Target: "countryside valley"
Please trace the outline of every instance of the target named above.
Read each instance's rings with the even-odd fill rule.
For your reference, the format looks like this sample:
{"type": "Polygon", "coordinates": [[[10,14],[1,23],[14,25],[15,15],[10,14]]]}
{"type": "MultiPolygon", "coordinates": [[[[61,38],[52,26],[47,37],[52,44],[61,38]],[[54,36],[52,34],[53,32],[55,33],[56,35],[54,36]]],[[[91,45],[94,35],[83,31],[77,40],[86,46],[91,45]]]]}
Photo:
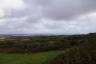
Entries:
{"type": "Polygon", "coordinates": [[[96,64],[96,33],[89,33],[91,34],[75,35],[64,35],[48,36],[1,36],[0,39],[0,60],[1,58],[0,63],[3,64],[96,64]]]}

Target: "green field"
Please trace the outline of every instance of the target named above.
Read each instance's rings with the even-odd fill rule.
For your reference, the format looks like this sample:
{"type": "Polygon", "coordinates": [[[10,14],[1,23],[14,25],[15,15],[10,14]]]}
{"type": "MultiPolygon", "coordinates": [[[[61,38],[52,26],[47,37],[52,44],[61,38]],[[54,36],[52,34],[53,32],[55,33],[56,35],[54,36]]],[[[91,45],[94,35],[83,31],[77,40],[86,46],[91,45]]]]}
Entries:
{"type": "Polygon", "coordinates": [[[44,63],[47,64],[45,63],[51,60],[60,54],[64,52],[65,51],[56,50],[58,51],[52,51],[42,52],[29,54],[0,54],[0,64],[40,64],[44,63]]]}

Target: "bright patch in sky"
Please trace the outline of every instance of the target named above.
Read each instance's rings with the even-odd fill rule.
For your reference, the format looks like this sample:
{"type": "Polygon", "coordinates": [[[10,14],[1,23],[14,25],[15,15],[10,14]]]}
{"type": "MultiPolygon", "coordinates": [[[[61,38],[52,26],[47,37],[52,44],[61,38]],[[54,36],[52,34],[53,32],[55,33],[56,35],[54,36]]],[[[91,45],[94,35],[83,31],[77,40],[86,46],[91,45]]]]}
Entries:
{"type": "Polygon", "coordinates": [[[0,17],[1,17],[5,16],[5,14],[3,10],[1,8],[0,13],[0,17]]]}
{"type": "Polygon", "coordinates": [[[20,10],[24,8],[25,6],[24,2],[22,1],[24,0],[0,0],[0,17],[3,17],[7,14],[9,14],[7,13],[13,10],[20,10]]]}
{"type": "Polygon", "coordinates": [[[0,0],[0,8],[5,9],[20,9],[24,7],[25,5],[23,1],[24,0],[0,0]]]}

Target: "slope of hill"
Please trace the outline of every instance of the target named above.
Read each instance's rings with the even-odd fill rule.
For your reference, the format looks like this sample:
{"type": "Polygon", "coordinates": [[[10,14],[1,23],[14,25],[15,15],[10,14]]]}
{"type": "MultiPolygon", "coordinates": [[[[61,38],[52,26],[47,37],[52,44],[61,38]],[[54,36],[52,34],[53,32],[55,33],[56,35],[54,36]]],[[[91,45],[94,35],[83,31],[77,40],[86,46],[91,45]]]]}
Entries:
{"type": "Polygon", "coordinates": [[[84,43],[79,45],[80,46],[73,48],[75,47],[70,48],[67,52],[65,49],[65,53],[61,54],[54,59],[55,60],[50,61],[50,63],[48,64],[96,64],[96,36],[94,35],[90,35],[90,38],[88,35],[89,38],[87,40],[86,39],[84,43]]]}
{"type": "Polygon", "coordinates": [[[57,56],[62,53],[64,53],[64,51],[62,50],[56,50],[54,51],[40,52],[36,53],[26,54],[0,54],[0,64],[45,64],[56,57],[57,56]]]}

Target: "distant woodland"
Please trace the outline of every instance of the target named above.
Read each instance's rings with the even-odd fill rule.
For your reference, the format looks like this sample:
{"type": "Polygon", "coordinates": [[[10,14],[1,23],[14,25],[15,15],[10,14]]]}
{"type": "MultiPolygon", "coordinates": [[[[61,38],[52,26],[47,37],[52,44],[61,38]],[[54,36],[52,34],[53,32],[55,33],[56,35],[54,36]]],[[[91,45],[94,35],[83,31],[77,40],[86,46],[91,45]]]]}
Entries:
{"type": "Polygon", "coordinates": [[[60,50],[73,47],[74,46],[78,46],[89,43],[93,44],[95,41],[96,43],[95,39],[96,41],[96,35],[94,32],[93,34],[83,35],[77,35],[63,36],[64,35],[56,36],[43,36],[29,37],[17,37],[13,36],[15,37],[9,37],[11,36],[3,37],[5,36],[0,37],[0,53],[25,53],[38,52],[51,50],[55,50],[59,49],[60,50]]]}

